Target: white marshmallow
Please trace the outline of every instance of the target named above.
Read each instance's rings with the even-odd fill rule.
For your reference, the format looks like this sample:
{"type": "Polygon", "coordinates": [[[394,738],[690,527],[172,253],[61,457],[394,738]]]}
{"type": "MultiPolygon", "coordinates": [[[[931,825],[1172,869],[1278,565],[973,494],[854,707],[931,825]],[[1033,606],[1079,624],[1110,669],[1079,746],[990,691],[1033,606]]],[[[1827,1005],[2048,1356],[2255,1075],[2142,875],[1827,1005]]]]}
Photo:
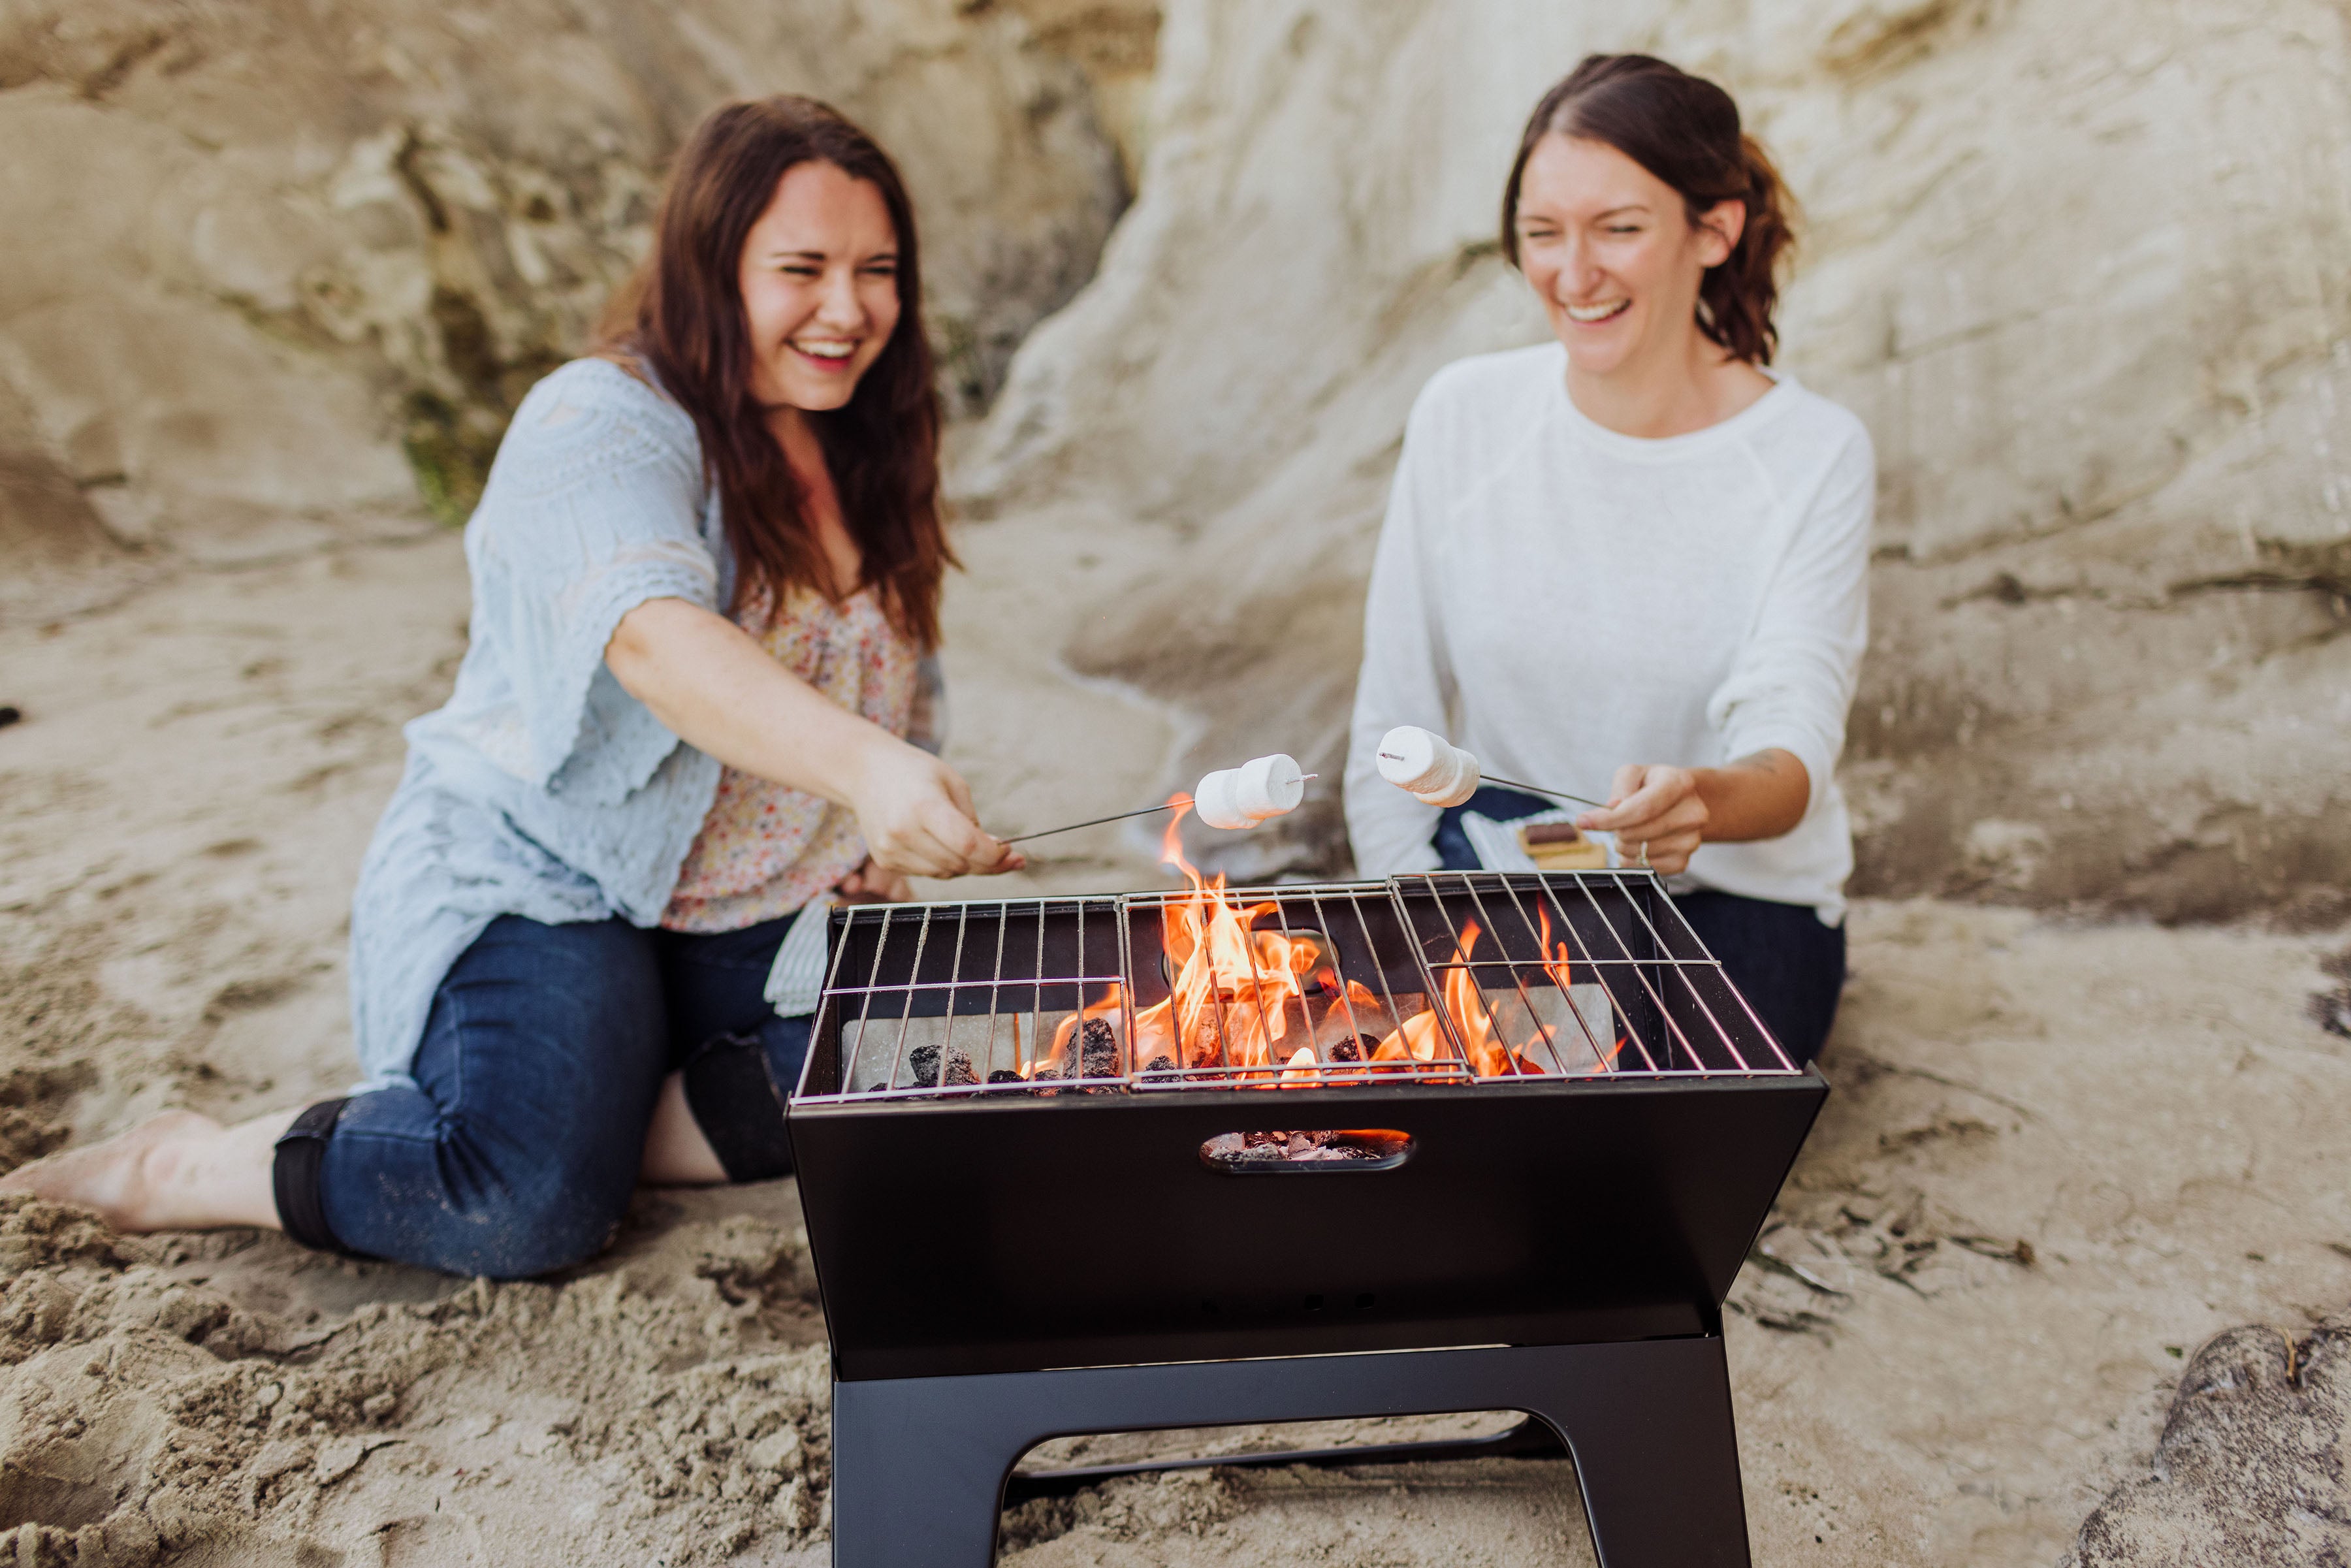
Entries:
{"type": "Polygon", "coordinates": [[[1201,779],[1194,794],[1196,813],[1202,822],[1217,829],[1238,830],[1253,828],[1269,818],[1288,813],[1301,802],[1304,779],[1297,762],[1287,755],[1277,754],[1255,758],[1239,768],[1211,772],[1201,779]]]}
{"type": "Polygon", "coordinates": [[[1391,729],[1382,739],[1377,749],[1377,767],[1383,779],[1412,794],[1423,803],[1441,807],[1458,806],[1468,801],[1480,785],[1481,774],[1477,758],[1423,727],[1405,726],[1391,729]]]}

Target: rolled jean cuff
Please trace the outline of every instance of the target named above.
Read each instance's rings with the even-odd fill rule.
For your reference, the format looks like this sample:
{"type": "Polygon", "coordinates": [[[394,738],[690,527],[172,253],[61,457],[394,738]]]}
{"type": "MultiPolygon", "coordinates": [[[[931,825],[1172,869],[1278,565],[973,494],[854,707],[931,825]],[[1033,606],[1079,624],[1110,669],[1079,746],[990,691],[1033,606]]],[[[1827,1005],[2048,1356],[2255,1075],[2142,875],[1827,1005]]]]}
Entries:
{"type": "Polygon", "coordinates": [[[290,1239],[312,1249],[350,1257],[360,1257],[339,1240],[326,1218],[319,1180],[329,1139],[349,1100],[344,1098],[316,1103],[302,1112],[275,1144],[272,1168],[273,1197],[282,1228],[290,1239]]]}
{"type": "Polygon", "coordinates": [[[688,1107],[730,1182],[740,1183],[774,1179],[792,1172],[792,1161],[784,1116],[788,1091],[777,1082],[766,1045],[758,1037],[724,1033],[705,1042],[686,1062],[682,1071],[688,1107]]]}

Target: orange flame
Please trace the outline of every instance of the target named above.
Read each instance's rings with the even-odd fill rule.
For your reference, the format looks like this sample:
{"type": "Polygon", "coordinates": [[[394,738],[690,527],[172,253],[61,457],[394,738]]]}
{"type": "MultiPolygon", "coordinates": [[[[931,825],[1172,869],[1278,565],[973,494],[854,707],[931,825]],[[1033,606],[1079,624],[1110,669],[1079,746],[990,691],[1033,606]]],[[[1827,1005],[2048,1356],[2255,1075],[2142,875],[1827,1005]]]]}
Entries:
{"type": "MultiPolygon", "coordinates": [[[[1547,906],[1539,899],[1538,909],[1541,918],[1540,945],[1546,956],[1544,970],[1562,994],[1569,998],[1569,1009],[1573,1011],[1573,992],[1571,988],[1572,969],[1570,946],[1562,940],[1553,950],[1551,939],[1551,927],[1547,906]]],[[[1601,1055],[1600,1065],[1604,1071],[1611,1071],[1627,1039],[1621,1032],[1616,1040],[1601,1055]]]]}
{"type": "MultiPolygon", "coordinates": [[[[1331,1082],[1360,1082],[1386,1071],[1407,1072],[1453,1056],[1445,1036],[1447,1020],[1473,1074],[1483,1079],[1550,1071],[1503,1040],[1469,963],[1483,932],[1475,921],[1465,922],[1442,981],[1440,1005],[1412,1015],[1381,1039],[1362,1068],[1321,1060],[1307,1004],[1311,993],[1336,992],[1321,1022],[1339,1021],[1341,1040],[1354,1038],[1347,1021],[1353,1009],[1355,1028],[1387,1016],[1379,997],[1358,980],[1341,981],[1317,941],[1257,926],[1279,906],[1270,901],[1243,907],[1229,896],[1222,873],[1206,879],[1184,856],[1179,828],[1194,801],[1180,792],[1168,800],[1173,812],[1163,839],[1161,858],[1189,883],[1189,894],[1171,898],[1162,907],[1163,947],[1175,974],[1169,997],[1127,1016],[1128,999],[1117,982],[1058,1026],[1050,1053],[1033,1070],[1040,1073],[1065,1061],[1083,1019],[1100,1017],[1133,1026],[1134,1070],[1148,1072],[1156,1065],[1227,1071],[1260,1087],[1300,1087],[1331,1082]],[[1292,1009],[1310,1039],[1277,1051],[1292,1034],[1292,1009]]],[[[1539,901],[1541,968],[1566,996],[1572,977],[1570,945],[1553,941],[1549,912],[1539,901]]],[[[1603,1061],[1612,1064],[1625,1041],[1621,1036],[1603,1061]]]]}
{"type": "MultiPolygon", "coordinates": [[[[1179,793],[1168,801],[1175,809],[1163,839],[1162,862],[1181,872],[1191,886],[1190,896],[1169,901],[1162,910],[1164,947],[1176,972],[1172,996],[1134,1016],[1138,1057],[1144,1064],[1163,1054],[1186,1068],[1268,1069],[1273,1065],[1275,1047],[1290,1034],[1292,1003],[1304,1024],[1305,977],[1320,959],[1315,943],[1255,925],[1278,907],[1270,902],[1243,908],[1228,896],[1222,874],[1205,880],[1181,852],[1180,824],[1193,802],[1179,793]]],[[[1315,1059],[1310,1042],[1302,1067],[1293,1051],[1283,1066],[1285,1079],[1294,1071],[1311,1079],[1315,1059]]]]}

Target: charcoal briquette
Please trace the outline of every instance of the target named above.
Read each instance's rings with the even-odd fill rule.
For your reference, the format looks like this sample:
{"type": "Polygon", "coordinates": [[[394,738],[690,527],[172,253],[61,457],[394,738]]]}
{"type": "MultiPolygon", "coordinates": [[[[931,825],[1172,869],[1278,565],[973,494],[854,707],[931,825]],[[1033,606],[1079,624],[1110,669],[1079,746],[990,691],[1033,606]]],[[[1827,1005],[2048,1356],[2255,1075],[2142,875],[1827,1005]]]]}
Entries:
{"type": "Polygon", "coordinates": [[[1081,1047],[1080,1055],[1083,1076],[1089,1078],[1108,1078],[1118,1076],[1118,1043],[1115,1030],[1106,1019],[1085,1019],[1080,1031],[1081,1047]]]}
{"type": "Polygon", "coordinates": [[[977,1085],[980,1082],[967,1053],[957,1047],[947,1052],[944,1083],[940,1079],[940,1051],[936,1046],[925,1043],[915,1047],[909,1052],[908,1062],[914,1087],[951,1087],[977,1085]]]}

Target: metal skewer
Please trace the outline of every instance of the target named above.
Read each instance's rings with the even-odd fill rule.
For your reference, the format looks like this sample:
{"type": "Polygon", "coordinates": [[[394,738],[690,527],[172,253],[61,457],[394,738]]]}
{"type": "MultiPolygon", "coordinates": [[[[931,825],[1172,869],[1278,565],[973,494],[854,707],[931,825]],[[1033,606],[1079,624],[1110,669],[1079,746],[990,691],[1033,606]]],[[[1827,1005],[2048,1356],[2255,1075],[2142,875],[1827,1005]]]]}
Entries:
{"type": "Polygon", "coordinates": [[[1000,842],[1009,845],[1089,827],[1154,814],[1173,809],[1176,806],[1191,804],[1187,795],[1180,800],[1050,829],[1038,831],[1003,839],[1000,842]]]}
{"type": "Polygon", "coordinates": [[[1605,803],[1566,792],[1546,789],[1497,777],[1486,776],[1481,781],[1536,795],[1564,800],[1602,810],[1610,809],[1605,803]]]}
{"type": "MultiPolygon", "coordinates": [[[[999,841],[1008,845],[1087,828],[1153,814],[1193,804],[1192,796],[1185,794],[1160,805],[1049,829],[1036,831],[999,841]]],[[[1302,780],[1311,780],[1319,778],[1319,774],[1310,773],[1302,776],[1302,780]]]]}
{"type": "MultiPolygon", "coordinates": [[[[1504,779],[1489,777],[1481,780],[1527,793],[1562,800],[1603,810],[1612,809],[1601,802],[1564,792],[1544,789],[1504,779]]],[[[1649,866],[1648,844],[1645,841],[1637,845],[1640,866],[1646,869],[1649,866]]]]}

